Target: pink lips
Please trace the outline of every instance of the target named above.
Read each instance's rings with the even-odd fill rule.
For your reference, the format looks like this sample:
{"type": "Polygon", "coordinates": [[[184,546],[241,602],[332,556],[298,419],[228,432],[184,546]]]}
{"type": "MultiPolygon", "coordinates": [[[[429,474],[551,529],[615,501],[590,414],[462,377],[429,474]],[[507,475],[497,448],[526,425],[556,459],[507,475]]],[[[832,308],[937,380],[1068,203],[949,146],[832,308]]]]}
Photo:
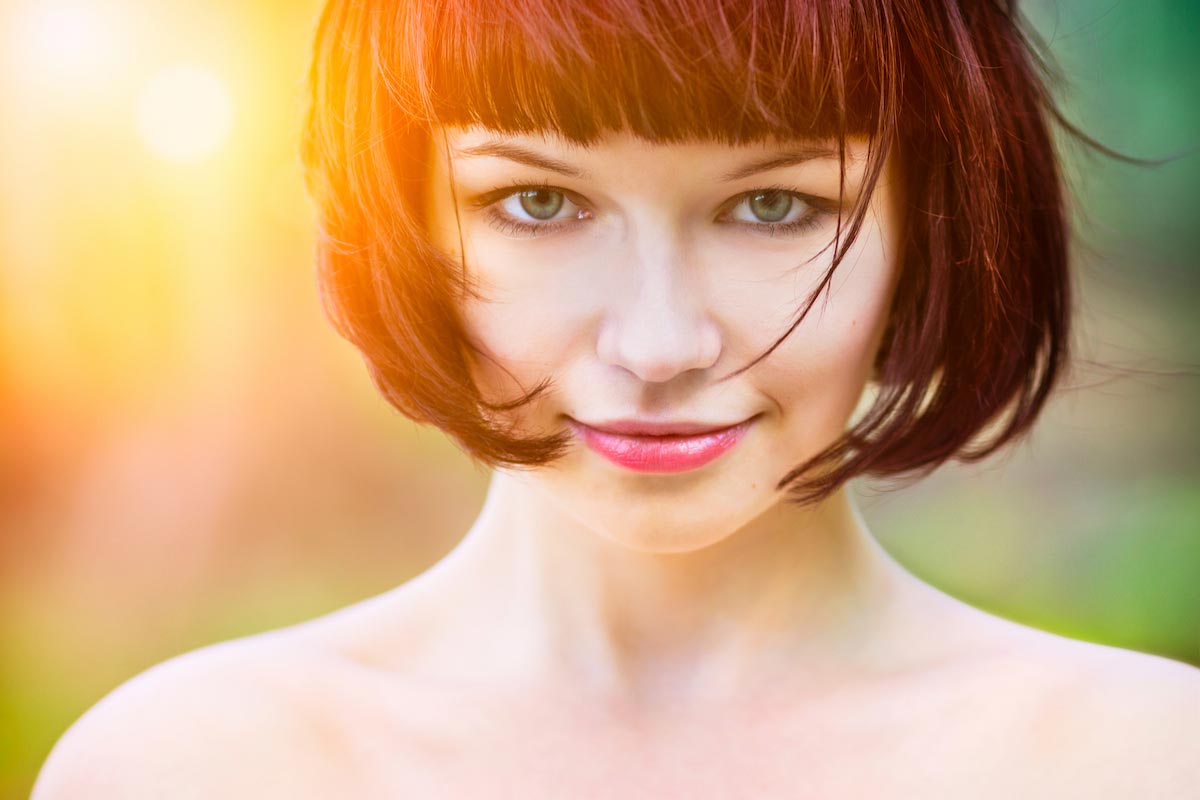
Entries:
{"type": "Polygon", "coordinates": [[[714,460],[738,443],[754,420],[749,419],[731,427],[699,434],[685,435],[632,435],[612,433],[599,430],[570,419],[569,423],[591,449],[618,465],[641,472],[663,473],[678,472],[695,469],[714,460]]]}

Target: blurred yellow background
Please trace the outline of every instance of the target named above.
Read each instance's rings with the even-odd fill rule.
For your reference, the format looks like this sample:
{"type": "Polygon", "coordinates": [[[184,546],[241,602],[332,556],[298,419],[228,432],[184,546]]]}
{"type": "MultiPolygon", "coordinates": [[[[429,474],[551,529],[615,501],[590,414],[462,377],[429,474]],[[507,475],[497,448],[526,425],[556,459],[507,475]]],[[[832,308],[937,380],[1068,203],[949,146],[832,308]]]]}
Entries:
{"type": "MultiPolygon", "coordinates": [[[[355,352],[332,332],[321,315],[311,261],[313,235],[296,153],[307,49],[319,1],[9,0],[0,10],[0,564],[0,798],[25,798],[52,743],[85,709],[125,679],[172,655],[209,643],[303,620],[391,588],[426,568],[453,546],[475,517],[488,479],[437,431],[418,428],[389,409],[375,393],[355,352]]],[[[1078,200],[1081,362],[1029,441],[979,467],[949,467],[896,493],[859,483],[863,509],[882,543],[918,575],[977,606],[1048,630],[1200,664],[1200,517],[1197,386],[1200,156],[1191,153],[1152,170],[1095,159],[1063,146],[1078,200]]],[[[1200,145],[1200,9],[1188,0],[1043,0],[1024,5],[1072,81],[1062,97],[1069,115],[1106,144],[1136,156],[1162,157],[1200,145]]]]}

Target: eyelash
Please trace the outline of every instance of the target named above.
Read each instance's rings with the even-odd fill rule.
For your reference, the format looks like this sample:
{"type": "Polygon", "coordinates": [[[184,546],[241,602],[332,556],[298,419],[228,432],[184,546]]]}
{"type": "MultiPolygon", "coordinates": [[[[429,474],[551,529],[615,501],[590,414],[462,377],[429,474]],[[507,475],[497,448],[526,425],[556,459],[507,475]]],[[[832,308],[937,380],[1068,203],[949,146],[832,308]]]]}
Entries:
{"type": "MultiPolygon", "coordinates": [[[[504,233],[531,237],[547,235],[570,225],[577,220],[564,219],[546,223],[532,223],[512,218],[499,209],[498,203],[514,195],[527,191],[549,191],[562,194],[566,198],[575,202],[571,193],[547,183],[515,182],[509,185],[486,193],[468,202],[473,209],[484,209],[486,221],[491,227],[504,233]]],[[[823,218],[836,213],[828,202],[783,186],[773,185],[758,188],[739,194],[727,207],[730,212],[748,198],[768,192],[779,192],[796,197],[810,206],[809,212],[789,223],[752,223],[739,221],[734,224],[771,237],[797,235],[818,226],[823,218]]]]}

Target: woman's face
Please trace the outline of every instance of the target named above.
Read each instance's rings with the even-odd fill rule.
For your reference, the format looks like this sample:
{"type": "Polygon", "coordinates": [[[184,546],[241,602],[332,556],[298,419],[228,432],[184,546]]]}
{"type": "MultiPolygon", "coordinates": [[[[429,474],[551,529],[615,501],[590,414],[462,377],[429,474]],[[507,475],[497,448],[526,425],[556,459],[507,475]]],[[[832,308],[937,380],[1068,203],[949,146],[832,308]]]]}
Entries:
{"type": "MultiPolygon", "coordinates": [[[[495,360],[475,359],[473,369],[483,393],[493,401],[512,399],[549,376],[555,386],[514,416],[523,433],[543,435],[570,427],[576,445],[564,459],[526,475],[565,513],[610,540],[647,552],[681,552],[707,546],[733,533],[782,499],[774,486],[785,473],[841,436],[862,394],[880,341],[895,283],[901,222],[891,162],[878,182],[860,235],[807,317],[774,352],[750,370],[723,382],[717,380],[758,356],[788,328],[831,262],[839,193],[838,155],[817,142],[796,141],[737,147],[718,143],[652,144],[623,132],[585,149],[550,136],[500,134],[486,129],[451,127],[434,131],[434,169],[427,198],[434,241],[463,262],[484,296],[465,303],[464,318],[475,343],[495,360]],[[631,420],[699,421],[715,428],[751,420],[735,444],[701,465],[694,456],[721,436],[686,446],[590,435],[586,425],[631,420]],[[617,452],[601,454],[605,441],[617,452]],[[603,438],[596,450],[585,441],[603,438]]],[[[867,140],[848,142],[844,207],[848,212],[863,182],[867,140]]]]}

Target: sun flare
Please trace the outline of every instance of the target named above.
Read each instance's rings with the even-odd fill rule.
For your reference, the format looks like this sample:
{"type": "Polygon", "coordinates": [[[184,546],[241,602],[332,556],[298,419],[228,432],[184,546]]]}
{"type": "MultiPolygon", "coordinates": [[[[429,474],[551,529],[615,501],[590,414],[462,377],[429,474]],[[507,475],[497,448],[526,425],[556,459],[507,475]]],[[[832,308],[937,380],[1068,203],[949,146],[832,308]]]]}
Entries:
{"type": "Polygon", "coordinates": [[[15,66],[29,80],[38,85],[74,85],[82,82],[89,85],[110,73],[118,45],[110,20],[85,4],[47,4],[34,5],[21,14],[9,35],[18,56],[15,66]]]}

